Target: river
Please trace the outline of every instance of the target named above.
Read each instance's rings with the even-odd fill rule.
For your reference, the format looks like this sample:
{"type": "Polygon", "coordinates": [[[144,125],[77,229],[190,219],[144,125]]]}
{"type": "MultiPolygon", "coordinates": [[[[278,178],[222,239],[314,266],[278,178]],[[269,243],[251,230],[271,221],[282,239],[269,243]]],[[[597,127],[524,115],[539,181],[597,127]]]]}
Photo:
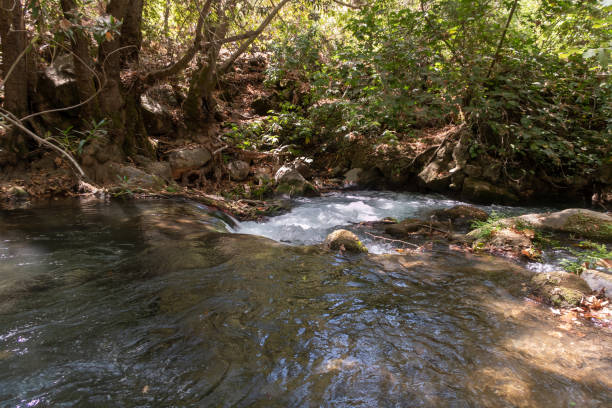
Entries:
{"type": "MultiPolygon", "coordinates": [[[[390,217],[402,218],[457,204],[442,197],[392,193],[351,192],[297,202],[294,211],[262,223],[235,223],[195,203],[169,200],[92,202],[74,200],[43,208],[0,211],[0,407],[142,407],[146,406],[215,407],[608,407],[612,405],[612,334],[608,329],[562,321],[546,307],[527,299],[524,285],[532,272],[520,265],[498,258],[444,251],[410,255],[395,255],[392,247],[365,239],[372,254],[355,256],[327,253],[315,245],[332,229],[352,223],[390,217]]],[[[501,207],[495,210],[508,213],[531,211],[501,207]]]]}

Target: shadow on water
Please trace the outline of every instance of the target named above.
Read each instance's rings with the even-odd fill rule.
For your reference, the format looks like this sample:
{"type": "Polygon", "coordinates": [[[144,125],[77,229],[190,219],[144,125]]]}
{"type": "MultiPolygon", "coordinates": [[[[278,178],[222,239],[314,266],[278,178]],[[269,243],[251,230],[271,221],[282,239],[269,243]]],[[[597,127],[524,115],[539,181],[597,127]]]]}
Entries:
{"type": "Polygon", "coordinates": [[[192,204],[153,202],[82,206],[1,213],[0,243],[0,406],[224,406],[251,407],[324,406],[343,407],[466,406],[515,407],[609,406],[612,402],[612,334],[592,327],[574,326],[567,330],[544,308],[525,301],[523,283],[530,277],[527,271],[503,260],[450,253],[413,256],[385,255],[345,257],[327,253],[313,247],[289,247],[264,238],[224,232],[225,224],[192,204]],[[44,276],[43,284],[31,284],[44,276]]]}

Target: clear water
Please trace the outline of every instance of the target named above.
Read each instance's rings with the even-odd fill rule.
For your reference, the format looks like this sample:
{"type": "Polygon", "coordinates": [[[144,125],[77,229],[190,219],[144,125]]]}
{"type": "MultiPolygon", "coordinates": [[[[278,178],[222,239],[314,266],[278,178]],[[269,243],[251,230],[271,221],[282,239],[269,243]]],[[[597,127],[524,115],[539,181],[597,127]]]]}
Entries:
{"type": "Polygon", "coordinates": [[[438,253],[416,256],[382,255],[343,257],[310,247],[288,246],[263,237],[227,233],[228,225],[197,204],[165,201],[101,204],[73,202],[50,208],[0,211],[0,407],[130,407],[159,406],[196,407],[447,407],[608,407],[612,405],[612,332],[559,320],[548,309],[525,300],[522,283],[530,276],[525,269],[497,258],[438,253]]]}

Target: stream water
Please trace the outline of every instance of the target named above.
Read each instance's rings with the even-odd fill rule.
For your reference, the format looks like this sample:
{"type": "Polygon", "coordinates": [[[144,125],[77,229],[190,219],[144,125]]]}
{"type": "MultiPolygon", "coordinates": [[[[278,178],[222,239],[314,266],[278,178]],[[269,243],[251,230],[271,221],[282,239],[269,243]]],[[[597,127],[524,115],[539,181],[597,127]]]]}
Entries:
{"type": "Polygon", "coordinates": [[[545,307],[526,300],[523,285],[532,272],[500,258],[440,252],[408,256],[386,254],[391,248],[376,246],[377,254],[349,256],[327,253],[314,246],[286,245],[319,243],[330,229],[349,223],[391,216],[401,218],[454,203],[443,198],[385,193],[349,193],[303,202],[290,213],[261,224],[229,225],[204,207],[189,202],[155,201],[101,203],[72,201],[47,208],[0,211],[0,407],[142,407],[146,406],[215,407],[528,407],[612,407],[612,333],[605,329],[561,321],[545,307]]]}

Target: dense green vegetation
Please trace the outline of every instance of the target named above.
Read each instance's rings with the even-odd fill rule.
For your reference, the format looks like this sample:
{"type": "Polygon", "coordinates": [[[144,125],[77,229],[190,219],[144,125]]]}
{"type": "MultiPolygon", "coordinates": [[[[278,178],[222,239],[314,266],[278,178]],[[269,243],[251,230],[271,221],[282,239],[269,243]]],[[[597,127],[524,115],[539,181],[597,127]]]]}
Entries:
{"type": "Polygon", "coordinates": [[[609,80],[612,41],[612,4],[608,1],[462,0],[290,1],[271,2],[254,0],[146,1],[3,0],[1,13],[2,69],[2,132],[3,160],[11,163],[28,158],[34,144],[24,134],[62,147],[90,166],[99,149],[113,150],[113,160],[124,160],[137,154],[154,157],[159,153],[151,143],[138,99],[152,88],[169,85],[176,97],[178,121],[193,133],[224,121],[225,139],[244,149],[266,149],[291,143],[298,151],[341,151],[348,139],[393,148],[399,141],[418,142],[423,133],[450,125],[463,126],[471,158],[488,157],[503,163],[505,178],[516,179],[535,173],[569,178],[591,176],[609,161],[612,132],[612,85],[609,80]],[[238,60],[257,50],[268,58],[265,84],[272,93],[269,116],[242,123],[233,122],[220,112],[218,93],[238,60]],[[77,100],[44,98],[37,93],[39,73],[57,62],[61,55],[73,56],[71,72],[78,86],[77,100]],[[39,114],[49,109],[62,109],[62,118],[39,114]]]}

